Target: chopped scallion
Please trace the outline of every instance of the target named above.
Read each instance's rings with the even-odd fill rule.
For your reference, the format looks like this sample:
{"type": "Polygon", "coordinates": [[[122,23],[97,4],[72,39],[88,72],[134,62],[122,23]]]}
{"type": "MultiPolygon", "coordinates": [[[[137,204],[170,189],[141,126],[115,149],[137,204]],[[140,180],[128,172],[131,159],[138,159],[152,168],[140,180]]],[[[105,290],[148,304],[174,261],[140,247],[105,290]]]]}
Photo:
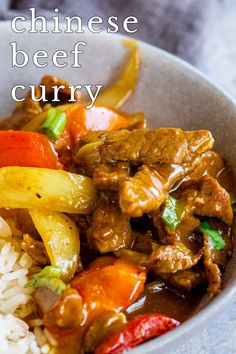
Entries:
{"type": "Polygon", "coordinates": [[[25,287],[29,287],[36,288],[44,287],[49,289],[58,295],[60,295],[62,291],[66,288],[66,284],[59,278],[62,274],[61,270],[59,267],[55,266],[46,266],[43,270],[38,273],[34,274],[31,279],[25,286],[25,287]]]}
{"type": "Polygon", "coordinates": [[[162,213],[161,218],[164,222],[171,230],[175,231],[181,220],[180,213],[178,209],[178,201],[174,198],[169,195],[168,196],[166,199],[165,205],[162,213]]]}
{"type": "Polygon", "coordinates": [[[207,221],[204,221],[199,227],[200,231],[201,231],[206,235],[208,236],[212,244],[213,248],[214,249],[218,250],[226,248],[225,247],[225,242],[224,240],[218,231],[213,229],[207,221]]]}
{"type": "Polygon", "coordinates": [[[56,108],[53,108],[53,107],[48,110],[46,119],[43,123],[39,128],[39,132],[44,134],[48,136],[53,140],[55,141],[55,140],[59,139],[60,136],[65,127],[66,123],[66,117],[65,113],[56,108]]]}

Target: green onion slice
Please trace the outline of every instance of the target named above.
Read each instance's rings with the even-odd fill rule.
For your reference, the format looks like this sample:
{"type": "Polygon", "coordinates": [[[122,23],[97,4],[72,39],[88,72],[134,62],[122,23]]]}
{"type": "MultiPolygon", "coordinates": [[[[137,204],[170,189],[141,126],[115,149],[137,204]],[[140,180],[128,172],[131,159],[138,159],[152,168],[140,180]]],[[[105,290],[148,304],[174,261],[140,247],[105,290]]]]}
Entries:
{"type": "Polygon", "coordinates": [[[218,250],[226,248],[225,247],[225,242],[224,240],[218,231],[213,229],[207,221],[204,221],[204,222],[200,224],[199,228],[204,234],[208,236],[212,244],[213,248],[214,249],[218,250]]]}
{"type": "Polygon", "coordinates": [[[181,220],[180,212],[178,206],[178,201],[174,198],[169,195],[168,196],[166,199],[165,205],[162,213],[161,218],[164,222],[171,230],[175,231],[181,220]]]}
{"type": "Polygon", "coordinates": [[[57,140],[60,136],[65,127],[66,123],[66,114],[58,109],[53,107],[48,110],[46,119],[43,124],[39,127],[39,132],[44,134],[50,137],[53,141],[57,140]]]}
{"type": "Polygon", "coordinates": [[[46,266],[43,270],[38,273],[34,274],[31,279],[25,286],[27,289],[28,287],[37,288],[44,287],[49,289],[58,295],[60,295],[62,291],[66,288],[66,284],[60,279],[59,278],[62,274],[62,272],[60,268],[56,266],[46,266]]]}

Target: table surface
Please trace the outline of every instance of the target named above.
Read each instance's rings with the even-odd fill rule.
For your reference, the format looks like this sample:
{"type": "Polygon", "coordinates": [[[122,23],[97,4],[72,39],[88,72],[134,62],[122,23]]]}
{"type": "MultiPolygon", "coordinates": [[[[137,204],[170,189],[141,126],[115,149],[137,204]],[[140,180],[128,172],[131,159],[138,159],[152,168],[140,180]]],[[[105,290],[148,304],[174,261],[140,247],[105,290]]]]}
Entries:
{"type": "MultiPolygon", "coordinates": [[[[219,20],[209,35],[209,39],[205,44],[202,57],[199,65],[199,69],[204,72],[216,82],[223,87],[236,98],[236,43],[235,39],[236,29],[236,0],[226,0],[225,12],[221,14],[219,20]]],[[[235,303],[217,318],[208,328],[197,334],[194,338],[189,340],[177,350],[168,352],[168,354],[236,354],[236,298],[235,303]]]]}

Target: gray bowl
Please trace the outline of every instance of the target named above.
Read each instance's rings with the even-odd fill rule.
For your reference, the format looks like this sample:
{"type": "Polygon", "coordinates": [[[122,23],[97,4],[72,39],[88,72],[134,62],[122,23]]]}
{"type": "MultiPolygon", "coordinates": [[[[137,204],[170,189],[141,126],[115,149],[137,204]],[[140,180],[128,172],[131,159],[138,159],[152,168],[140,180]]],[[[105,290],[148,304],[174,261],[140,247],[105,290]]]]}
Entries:
{"type": "MultiPolygon", "coordinates": [[[[209,129],[213,134],[216,140],[215,149],[221,152],[233,170],[236,169],[235,155],[236,149],[236,105],[233,99],[221,89],[209,81],[206,77],[184,62],[165,52],[144,43],[140,42],[143,61],[139,82],[136,92],[122,109],[126,111],[144,111],[150,126],[156,127],[165,126],[179,127],[187,130],[200,129],[209,129]]],[[[123,36],[105,34],[93,35],[88,33],[78,34],[30,34],[26,32],[20,35],[15,34],[11,31],[9,23],[0,23],[0,29],[1,51],[0,56],[1,76],[0,99],[0,116],[8,115],[14,104],[10,95],[11,89],[14,85],[19,84],[29,85],[38,83],[42,76],[49,73],[60,76],[74,84],[100,84],[107,85],[118,73],[124,62],[125,52],[121,43],[123,36]],[[69,52],[73,49],[75,43],[81,40],[88,42],[80,59],[81,69],[71,68],[72,57],[68,58],[68,66],[63,69],[55,69],[50,59],[47,67],[42,69],[36,68],[32,63],[32,55],[35,51],[43,49],[48,51],[49,57],[58,49],[63,49],[69,52]],[[11,61],[11,47],[8,42],[17,41],[17,48],[26,50],[30,56],[30,64],[24,68],[12,68],[11,61]]],[[[236,247],[235,252],[224,276],[224,288],[221,294],[209,304],[205,300],[201,306],[201,310],[177,329],[161,337],[150,341],[133,350],[132,354],[162,353],[191,338],[206,326],[227,307],[231,304],[236,294],[236,247]]]]}

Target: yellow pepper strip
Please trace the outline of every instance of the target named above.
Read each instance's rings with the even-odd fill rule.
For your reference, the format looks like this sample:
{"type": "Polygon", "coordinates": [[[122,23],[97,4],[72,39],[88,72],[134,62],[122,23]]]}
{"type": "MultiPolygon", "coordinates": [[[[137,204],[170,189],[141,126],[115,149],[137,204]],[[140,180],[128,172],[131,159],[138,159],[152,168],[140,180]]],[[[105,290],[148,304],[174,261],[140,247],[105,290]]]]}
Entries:
{"type": "Polygon", "coordinates": [[[86,214],[90,212],[96,199],[96,189],[91,178],[86,177],[60,170],[55,170],[43,168],[23,167],[4,167],[0,169],[0,208],[19,208],[38,209],[46,211],[51,211],[69,213],[77,213],[86,214]]]}
{"type": "Polygon", "coordinates": [[[29,212],[34,224],[42,239],[46,248],[48,255],[52,265],[56,265],[61,269],[62,273],[62,280],[68,281],[74,274],[77,271],[79,258],[80,249],[80,245],[79,232],[77,227],[72,219],[66,215],[60,213],[43,211],[41,210],[31,210],[29,212]]]}
{"type": "Polygon", "coordinates": [[[141,62],[139,49],[136,41],[127,39],[123,41],[124,46],[131,52],[129,59],[126,64],[119,78],[111,87],[107,89],[99,95],[96,101],[96,105],[103,106],[108,108],[119,109],[125,102],[135,90],[136,84],[138,77],[141,62]]]}

